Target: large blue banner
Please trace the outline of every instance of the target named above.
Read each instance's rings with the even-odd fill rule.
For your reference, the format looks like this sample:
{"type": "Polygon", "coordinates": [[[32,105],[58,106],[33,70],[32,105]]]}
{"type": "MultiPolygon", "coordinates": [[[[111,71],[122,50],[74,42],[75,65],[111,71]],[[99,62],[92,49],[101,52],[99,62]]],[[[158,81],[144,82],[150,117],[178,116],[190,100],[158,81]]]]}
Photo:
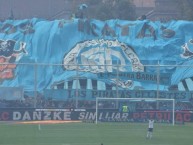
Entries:
{"type": "MultiPolygon", "coordinates": [[[[104,83],[116,86],[125,89],[132,89],[135,87],[142,87],[149,90],[157,88],[157,72],[159,71],[160,77],[164,79],[159,80],[159,84],[163,86],[158,89],[167,90],[170,86],[177,85],[182,81],[193,76],[193,70],[190,66],[193,62],[192,55],[193,57],[193,22],[183,21],[171,21],[167,23],[155,22],[146,20],[142,21],[134,21],[112,20],[105,21],[81,19],[49,21],[35,18],[27,20],[8,20],[0,23],[0,63],[5,64],[0,66],[0,72],[1,86],[8,87],[22,87],[29,92],[35,89],[39,91],[52,88],[55,84],[64,83],[76,79],[77,74],[76,70],[78,69],[78,74],[80,78],[85,78],[93,80],[99,80],[104,83]],[[32,64],[36,63],[47,64],[63,64],[57,67],[26,66],[17,64],[19,63],[28,63],[32,64]],[[119,73],[119,83],[116,76],[107,78],[100,78],[98,73],[112,73],[116,74],[117,70],[119,73]],[[34,88],[34,72],[36,72],[36,88],[34,88]],[[125,74],[130,73],[132,77],[128,78],[120,74],[125,74]],[[187,67],[177,67],[177,65],[186,65],[187,67]],[[141,77],[132,75],[137,72],[141,77]],[[159,65],[159,68],[152,65],[159,65]],[[114,64],[120,67],[112,66],[114,64]]],[[[183,82],[185,87],[181,90],[188,88],[183,82]]],[[[191,83],[189,81],[185,83],[191,83]]]]}

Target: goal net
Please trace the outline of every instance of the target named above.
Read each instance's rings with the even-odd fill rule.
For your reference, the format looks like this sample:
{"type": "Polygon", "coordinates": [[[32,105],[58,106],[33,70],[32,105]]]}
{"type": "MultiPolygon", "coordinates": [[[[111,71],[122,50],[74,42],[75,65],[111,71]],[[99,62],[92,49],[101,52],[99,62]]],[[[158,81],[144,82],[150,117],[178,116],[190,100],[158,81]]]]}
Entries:
{"type": "Polygon", "coordinates": [[[154,119],[156,122],[165,123],[170,123],[174,125],[175,123],[175,100],[173,99],[167,99],[147,98],[96,98],[96,121],[95,119],[96,124],[99,122],[146,122],[150,119],[154,119]]]}

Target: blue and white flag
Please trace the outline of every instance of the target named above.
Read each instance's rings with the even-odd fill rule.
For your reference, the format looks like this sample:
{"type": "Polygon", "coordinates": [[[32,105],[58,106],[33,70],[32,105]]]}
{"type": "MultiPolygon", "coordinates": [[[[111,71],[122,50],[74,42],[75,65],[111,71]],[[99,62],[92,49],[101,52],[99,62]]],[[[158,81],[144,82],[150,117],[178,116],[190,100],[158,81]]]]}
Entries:
{"type": "Polygon", "coordinates": [[[160,85],[164,85],[160,89],[168,88],[172,85],[178,85],[182,80],[193,76],[193,69],[190,67],[178,67],[181,65],[192,65],[193,47],[193,22],[183,21],[173,21],[166,23],[147,21],[134,21],[112,20],[105,21],[81,19],[49,21],[35,18],[27,20],[8,20],[0,23],[0,62],[5,65],[0,65],[0,72],[1,86],[8,87],[22,87],[29,92],[35,89],[39,91],[52,88],[56,84],[68,82],[76,79],[78,70],[78,77],[93,80],[98,80],[104,83],[116,86],[117,84],[120,88],[127,89],[132,89],[136,87],[142,87],[145,89],[156,89],[157,74],[159,70],[160,76],[168,80],[159,80],[160,85]],[[132,73],[144,74],[142,79],[127,77],[121,77],[121,74],[132,73]],[[118,81],[116,76],[108,78],[101,78],[97,76],[102,73],[119,73],[118,81]],[[153,66],[159,64],[159,68],[153,66]],[[59,65],[50,65],[52,64],[61,64],[59,65]]]}

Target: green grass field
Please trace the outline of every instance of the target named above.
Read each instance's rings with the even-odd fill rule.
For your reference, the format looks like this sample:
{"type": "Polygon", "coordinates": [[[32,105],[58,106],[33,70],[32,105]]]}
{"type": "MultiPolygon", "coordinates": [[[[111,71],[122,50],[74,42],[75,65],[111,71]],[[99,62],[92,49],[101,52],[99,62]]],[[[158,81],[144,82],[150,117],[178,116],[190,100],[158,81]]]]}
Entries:
{"type": "Polygon", "coordinates": [[[40,124],[41,130],[38,129],[38,125],[36,124],[31,125],[27,124],[12,124],[0,123],[0,145],[101,145],[102,142],[105,145],[193,145],[193,124],[177,125],[174,126],[165,124],[154,124],[154,131],[152,140],[147,140],[146,138],[147,124],[139,123],[102,123],[98,124],[90,123],[75,123],[53,124],[44,124],[40,124]]]}

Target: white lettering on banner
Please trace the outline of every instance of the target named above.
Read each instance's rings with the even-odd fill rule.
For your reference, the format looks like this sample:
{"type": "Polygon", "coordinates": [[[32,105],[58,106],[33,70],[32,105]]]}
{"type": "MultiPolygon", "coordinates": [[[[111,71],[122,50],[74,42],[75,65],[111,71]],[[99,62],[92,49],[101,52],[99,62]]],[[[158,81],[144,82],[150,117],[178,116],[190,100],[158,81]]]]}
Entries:
{"type": "Polygon", "coordinates": [[[47,111],[44,112],[43,120],[51,120],[51,112],[47,111]]]}
{"type": "Polygon", "coordinates": [[[88,119],[90,120],[94,120],[96,117],[96,113],[95,112],[91,112],[88,119]]]}
{"type": "Polygon", "coordinates": [[[62,120],[60,116],[61,112],[54,112],[53,117],[54,120],[62,120]]]}
{"type": "Polygon", "coordinates": [[[31,119],[30,115],[28,111],[25,111],[23,116],[22,119],[23,120],[31,120],[31,119]]]}
{"type": "MultiPolygon", "coordinates": [[[[92,90],[78,89],[79,99],[87,99],[91,100],[92,98],[93,102],[97,97],[106,98],[115,98],[116,96],[116,90],[94,90],[94,89],[92,90]]],[[[124,89],[126,90],[118,90],[119,96],[121,98],[156,98],[157,96],[157,91],[155,90],[128,90],[124,89]]],[[[174,99],[181,101],[187,101],[193,99],[193,91],[188,91],[190,92],[184,91],[159,91],[159,98],[163,98],[174,99]]],[[[48,94],[52,91],[52,92],[56,92],[59,94],[58,92],[65,94],[69,94],[68,95],[67,97],[74,98],[76,97],[76,90],[60,89],[53,90],[53,89],[51,90],[47,90],[45,91],[49,91],[45,93],[48,94]]],[[[74,109],[68,111],[85,111],[81,109],[79,110],[72,110],[74,109]]]]}
{"type": "Polygon", "coordinates": [[[80,112],[79,117],[78,119],[81,120],[83,120],[85,115],[85,112],[80,112]]]}
{"type": "Polygon", "coordinates": [[[121,115],[122,114],[119,113],[115,114],[113,118],[119,119],[120,117],[121,119],[121,115]]]}
{"type": "Polygon", "coordinates": [[[38,112],[33,112],[33,120],[41,120],[41,112],[40,111],[38,112]]]}
{"type": "Polygon", "coordinates": [[[63,120],[71,120],[71,112],[64,112],[64,116],[63,120]]]}
{"type": "Polygon", "coordinates": [[[71,120],[71,112],[65,112],[61,111],[63,112],[59,111],[60,112],[54,111],[56,112],[50,111],[52,112],[48,111],[41,111],[35,112],[37,111],[31,112],[32,111],[19,112],[15,112],[14,110],[13,115],[13,120],[16,120],[14,121],[19,120],[71,120]]]}
{"type": "MultiPolygon", "coordinates": [[[[14,117],[12,118],[8,118],[14,121],[36,120],[95,120],[96,118],[96,113],[94,109],[86,111],[84,111],[78,112],[80,111],[74,111],[62,112],[64,111],[56,112],[48,112],[50,111],[44,112],[45,111],[39,112],[41,111],[38,112],[30,110],[26,111],[22,110],[21,112],[19,111],[13,111],[11,117],[14,117]]],[[[98,119],[102,121],[129,121],[145,119],[148,117],[152,118],[156,118],[160,120],[171,120],[172,116],[172,114],[170,111],[162,112],[158,111],[150,112],[146,111],[142,112],[119,112],[118,110],[106,109],[104,111],[100,110],[98,113],[98,119]],[[111,111],[106,111],[109,110],[111,111]]],[[[177,121],[192,122],[193,116],[191,111],[182,112],[178,111],[180,112],[176,112],[175,116],[175,120],[177,121]]],[[[8,112],[11,113],[11,111],[8,112]]]]}
{"type": "Polygon", "coordinates": [[[127,119],[129,115],[128,113],[123,113],[122,116],[123,119],[127,119]]]}
{"type": "Polygon", "coordinates": [[[82,120],[86,119],[90,120],[94,120],[96,117],[96,113],[94,112],[81,112],[78,119],[82,120]]]}
{"type": "Polygon", "coordinates": [[[105,114],[105,118],[108,118],[109,114],[109,112],[106,112],[105,114]]]}
{"type": "Polygon", "coordinates": [[[99,120],[103,119],[102,118],[102,113],[101,113],[97,116],[99,116],[99,120]]]}
{"type": "MultiPolygon", "coordinates": [[[[124,113],[116,112],[110,113],[112,112],[100,112],[98,116],[98,118],[99,120],[104,119],[112,118],[113,119],[127,119],[129,115],[129,113],[124,113]]],[[[80,112],[78,119],[81,120],[87,119],[90,120],[95,120],[96,118],[96,113],[94,112],[80,112]]]]}
{"type": "Polygon", "coordinates": [[[15,121],[16,120],[20,120],[21,118],[21,113],[19,112],[13,112],[13,120],[15,121]]]}

